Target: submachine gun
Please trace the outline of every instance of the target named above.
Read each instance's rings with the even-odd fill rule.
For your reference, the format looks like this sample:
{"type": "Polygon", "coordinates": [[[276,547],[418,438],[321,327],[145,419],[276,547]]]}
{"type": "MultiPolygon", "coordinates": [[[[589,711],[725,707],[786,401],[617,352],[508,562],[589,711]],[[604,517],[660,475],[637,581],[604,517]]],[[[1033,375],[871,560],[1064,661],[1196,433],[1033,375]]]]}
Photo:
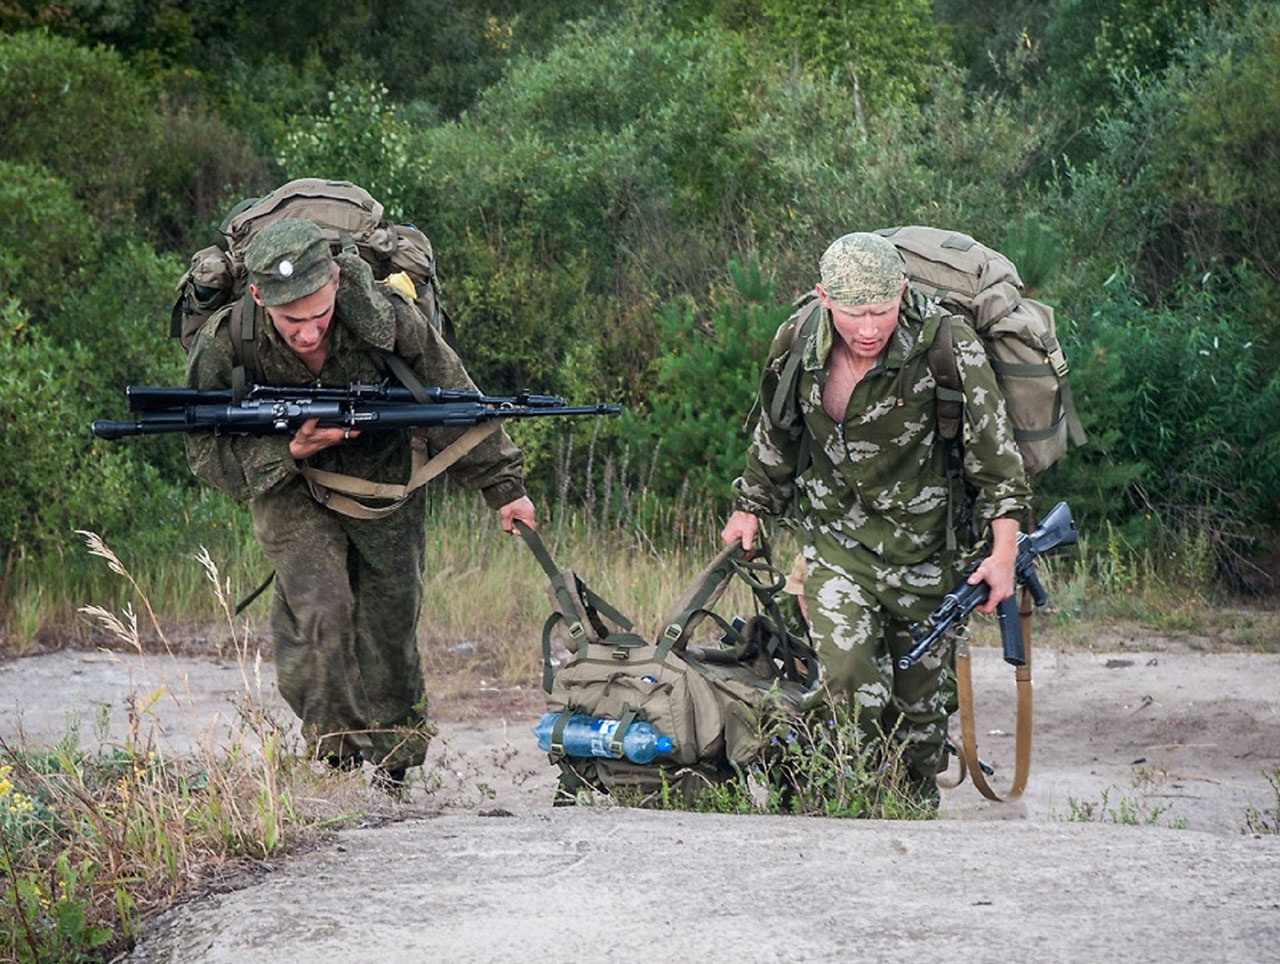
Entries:
{"type": "Polygon", "coordinates": [[[210,432],[221,435],[253,435],[292,434],[306,421],[315,417],[320,427],[337,427],[367,431],[388,431],[404,427],[471,426],[493,419],[620,414],[621,406],[612,402],[570,407],[561,397],[523,393],[507,397],[488,396],[476,391],[425,387],[416,395],[405,387],[354,383],[343,387],[280,387],[248,385],[238,399],[231,390],[133,386],[125,388],[130,410],[137,415],[128,421],[94,420],[92,434],[109,441],[130,436],[182,432],[210,432]]]}
{"type": "MultiPolygon", "coordinates": [[[[1010,802],[1019,798],[1026,786],[1030,766],[1032,701],[1031,668],[1027,648],[1030,638],[1030,608],[1021,614],[1016,592],[997,606],[1005,661],[1013,665],[1017,689],[1014,775],[1009,789],[1002,795],[992,788],[985,778],[995,771],[978,757],[969,648],[962,645],[956,648],[953,666],[960,727],[959,776],[954,782],[939,786],[957,786],[968,773],[979,792],[989,800],[1010,802]]],[[[1015,563],[1015,588],[1022,587],[1023,600],[1030,596],[1038,608],[1046,603],[1049,598],[1035,570],[1036,557],[1048,551],[1077,543],[1077,532],[1067,503],[1059,502],[1032,533],[1018,535],[1015,563]]],[[[967,581],[976,566],[966,572],[966,580],[944,598],[943,602],[922,624],[913,624],[908,627],[915,646],[895,664],[905,670],[960,628],[966,618],[990,596],[986,582],[971,586],[967,581]]]]}
{"type": "MultiPolygon", "coordinates": [[[[1062,547],[1077,544],[1077,533],[1068,505],[1061,501],[1045,517],[1035,532],[1018,534],[1015,568],[1015,588],[1024,587],[1029,591],[1037,608],[1045,605],[1049,599],[1035,569],[1036,558],[1043,553],[1062,547]]],[[[906,670],[942,641],[989,597],[989,588],[984,581],[972,586],[964,580],[923,623],[912,623],[908,630],[915,644],[909,652],[897,660],[897,669],[906,670]]],[[[997,606],[1004,660],[1015,667],[1025,665],[1026,659],[1016,592],[997,606]]],[[[976,564],[966,572],[966,579],[976,568],[976,564]]]]}

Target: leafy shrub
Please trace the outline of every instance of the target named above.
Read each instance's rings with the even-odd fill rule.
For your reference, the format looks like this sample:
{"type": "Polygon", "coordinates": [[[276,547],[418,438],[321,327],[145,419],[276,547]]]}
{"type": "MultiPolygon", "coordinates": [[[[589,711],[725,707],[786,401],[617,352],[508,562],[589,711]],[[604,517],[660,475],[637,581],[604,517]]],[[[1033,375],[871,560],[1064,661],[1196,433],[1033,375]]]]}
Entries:
{"type": "Polygon", "coordinates": [[[278,176],[268,159],[259,155],[246,130],[234,125],[206,101],[203,90],[189,96],[167,94],[162,103],[162,145],[148,160],[146,183],[137,208],[141,232],[160,250],[189,254],[217,240],[216,229],[232,206],[246,196],[257,196],[274,186],[278,176]]]}
{"type": "MultiPolygon", "coordinates": [[[[277,159],[289,177],[323,177],[357,182],[390,209],[402,207],[401,201],[405,192],[401,183],[409,161],[410,129],[386,98],[387,89],[376,83],[359,82],[342,85],[328,93],[328,113],[295,126],[284,135],[277,159]]],[[[414,220],[412,212],[404,211],[396,220],[414,220]]]]}
{"type": "Polygon", "coordinates": [[[685,495],[696,502],[707,501],[723,510],[728,508],[731,481],[742,471],[752,428],[749,421],[767,351],[778,326],[789,316],[789,304],[776,301],[773,286],[763,279],[758,262],[753,258],[745,264],[733,263],[729,266],[734,289],[703,310],[690,299],[673,300],[654,316],[661,348],[654,365],[654,383],[645,412],[625,414],[620,433],[622,441],[638,451],[653,453],[650,483],[656,495],[669,498],[685,495]]]}
{"type": "Polygon", "coordinates": [[[0,289],[23,306],[38,323],[57,311],[66,295],[81,283],[86,264],[95,260],[98,240],[84,207],[73,195],[71,184],[40,165],[0,161],[0,234],[5,240],[0,249],[0,289]]]}
{"type": "Polygon", "coordinates": [[[104,47],[88,49],[38,30],[0,37],[0,159],[41,165],[66,182],[85,203],[91,216],[102,223],[128,222],[142,189],[148,160],[158,146],[159,118],[153,106],[155,93],[130,71],[119,55],[104,47]]]}
{"type": "Polygon", "coordinates": [[[1163,74],[1140,76],[1129,87],[1125,104],[1096,129],[1103,149],[1095,162],[1071,171],[1056,200],[1069,248],[1089,255],[1094,268],[1087,277],[1100,280],[1120,265],[1153,301],[1179,294],[1185,285],[1213,272],[1230,277],[1242,265],[1258,273],[1253,280],[1270,279],[1244,304],[1274,353],[1280,350],[1280,245],[1273,227],[1280,215],[1280,188],[1272,174],[1280,160],[1280,91],[1269,80],[1280,52],[1280,21],[1269,4],[1243,4],[1239,15],[1211,21],[1163,74]]]}
{"type": "Polygon", "coordinates": [[[0,373],[0,519],[5,520],[0,536],[0,575],[10,571],[14,555],[58,554],[76,529],[90,526],[115,533],[164,504],[166,493],[154,470],[133,457],[130,447],[95,440],[88,430],[92,419],[101,415],[85,392],[82,374],[93,369],[95,356],[82,345],[59,343],[39,328],[27,324],[23,311],[11,302],[0,310],[0,334],[6,362],[0,373]]]}
{"type": "Polygon", "coordinates": [[[884,0],[875,4],[854,4],[821,0],[760,0],[756,34],[760,42],[777,47],[785,57],[796,57],[814,74],[836,76],[851,87],[856,83],[871,112],[877,112],[892,104],[924,99],[928,88],[924,67],[940,58],[942,44],[939,29],[932,16],[932,0],[884,0]],[[910,57],[900,56],[904,49],[912,52],[910,57]]]}
{"type": "Polygon", "coordinates": [[[1120,528],[1131,546],[1160,549],[1192,531],[1208,541],[1220,572],[1235,584],[1259,586],[1260,573],[1250,562],[1278,521],[1274,494],[1280,486],[1280,382],[1249,326],[1237,314],[1223,310],[1211,291],[1192,291],[1177,309],[1152,309],[1121,284],[1110,285],[1098,298],[1091,312],[1076,319],[1081,347],[1074,351],[1073,391],[1093,444],[1065,459],[1060,474],[1043,483],[1075,499],[1084,531],[1106,520],[1128,519],[1120,528]]]}

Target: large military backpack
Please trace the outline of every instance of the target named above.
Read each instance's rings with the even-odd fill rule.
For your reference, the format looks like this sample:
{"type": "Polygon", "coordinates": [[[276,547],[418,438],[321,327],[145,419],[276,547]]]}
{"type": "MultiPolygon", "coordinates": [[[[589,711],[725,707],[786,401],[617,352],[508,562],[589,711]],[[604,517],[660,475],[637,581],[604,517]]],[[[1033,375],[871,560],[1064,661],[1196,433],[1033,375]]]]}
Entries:
{"type": "MultiPolygon", "coordinates": [[[[1003,395],[1016,440],[1029,475],[1039,474],[1063,457],[1070,442],[1082,446],[1087,440],[1071,400],[1067,360],[1056,335],[1053,307],[1022,295],[1024,284],[1010,259],[963,233],[925,226],[905,226],[876,231],[890,240],[904,257],[908,279],[916,288],[950,312],[969,319],[982,340],[1003,395]]],[[[956,440],[961,425],[963,393],[951,340],[950,325],[944,318],[927,357],[936,382],[939,434],[946,440],[956,440]]],[[[793,317],[793,358],[803,353],[803,344],[815,329],[823,307],[815,292],[802,298],[793,317]]]]}
{"type": "MultiPolygon", "coordinates": [[[[222,242],[197,251],[177,286],[177,297],[172,311],[170,333],[188,350],[198,331],[214,314],[231,304],[230,333],[236,359],[231,386],[236,399],[248,384],[261,381],[256,351],[256,334],[266,322],[262,309],[243,297],[248,279],[243,257],[251,242],[263,228],[284,218],[310,219],[326,234],[334,255],[353,248],[372,269],[374,278],[388,287],[388,300],[397,314],[413,305],[449,342],[453,341],[452,323],[441,304],[432,246],[426,235],[414,225],[388,223],[383,206],[364,189],[348,181],[305,178],[291,181],[262,197],[244,199],[231,210],[220,227],[222,242]]],[[[446,470],[450,465],[500,426],[497,419],[474,425],[446,448],[429,459],[426,447],[414,446],[409,480],[403,484],[378,483],[305,465],[302,470],[314,497],[329,509],[360,519],[383,518],[398,510],[414,491],[446,470]]],[[[426,402],[424,387],[407,363],[391,352],[368,351],[376,366],[426,402]]],[[[254,594],[240,604],[237,612],[253,600],[254,594]]]]}
{"type": "Polygon", "coordinates": [[[818,663],[806,635],[799,634],[776,601],[785,577],[760,553],[748,561],[739,546],[724,549],[694,581],[652,639],[642,634],[628,618],[594,592],[573,570],[559,570],[537,534],[520,525],[520,531],[549,577],[552,612],[543,629],[543,684],[548,712],[619,720],[618,734],[634,721],[646,721],[674,742],[671,750],[650,763],[634,763],[622,756],[569,756],[553,740],[549,757],[561,769],[556,803],[573,803],[584,790],[610,795],[633,805],[653,805],[675,800],[692,806],[700,790],[731,778],[757,758],[765,726],[773,714],[786,714],[806,705],[818,685],[818,663]],[[744,579],[755,601],[756,613],[745,619],[726,619],[713,608],[734,579],[744,579]],[[568,657],[557,667],[551,642],[558,627],[567,638],[568,657]],[[700,626],[714,630],[704,645],[692,645],[700,626]]]}
{"type": "Polygon", "coordinates": [[[188,349],[198,330],[214,313],[242,296],[246,285],[245,252],[254,237],[266,226],[284,218],[300,218],[314,221],[326,234],[335,253],[353,244],[363,260],[371,265],[375,279],[386,282],[415,304],[427,319],[451,340],[451,323],[442,308],[432,246],[426,235],[414,225],[388,223],[383,205],[358,185],[346,181],[306,178],[290,181],[261,198],[247,198],[234,207],[220,226],[221,242],[196,251],[177,287],[177,297],[172,310],[170,333],[188,349]]]}

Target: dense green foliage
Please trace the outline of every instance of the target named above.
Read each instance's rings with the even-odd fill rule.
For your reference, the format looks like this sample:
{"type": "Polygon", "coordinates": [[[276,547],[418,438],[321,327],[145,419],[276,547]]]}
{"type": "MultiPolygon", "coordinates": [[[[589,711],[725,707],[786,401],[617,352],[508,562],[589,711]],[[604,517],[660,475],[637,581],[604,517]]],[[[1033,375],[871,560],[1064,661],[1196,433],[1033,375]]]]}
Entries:
{"type": "Polygon", "coordinates": [[[714,500],[741,468],[750,436],[748,420],[755,398],[756,377],[780,319],[788,316],[790,306],[777,304],[773,287],[762,279],[758,262],[753,258],[745,266],[731,261],[729,268],[734,287],[711,305],[708,317],[700,317],[697,305],[685,298],[674,298],[653,317],[663,352],[655,359],[653,381],[645,414],[625,413],[621,434],[647,456],[645,481],[661,492],[714,500]]]}
{"type": "Polygon", "coordinates": [[[431,236],[464,355],[479,383],[493,392],[524,388],[626,402],[627,417],[598,425],[520,427],[537,500],[596,498],[593,486],[619,486],[624,464],[648,499],[702,501],[722,513],[746,442],[760,356],[793,298],[811,285],[819,251],[844,230],[916,222],[962,227],[1015,257],[1036,295],[1056,305],[1078,404],[1092,440],[1037,483],[1045,503],[1069,496],[1083,529],[1109,525],[1140,550],[1198,532],[1231,582],[1259,586],[1280,525],[1276,360],[1280,360],[1279,90],[1273,80],[1280,36],[1274,5],[1259,2],[900,0],[871,7],[816,0],[671,0],[659,4],[505,0],[476,4],[160,2],[65,5],[23,0],[0,8],[0,356],[0,602],[17,561],[63,553],[73,528],[94,528],[150,547],[175,536],[161,525],[242,518],[191,483],[175,440],[106,444],[87,436],[89,420],[120,412],[122,385],[180,379],[182,352],[164,337],[173,283],[231,204],[297,175],[354,179],[431,236]],[[591,451],[591,473],[569,455],[591,451]]]}

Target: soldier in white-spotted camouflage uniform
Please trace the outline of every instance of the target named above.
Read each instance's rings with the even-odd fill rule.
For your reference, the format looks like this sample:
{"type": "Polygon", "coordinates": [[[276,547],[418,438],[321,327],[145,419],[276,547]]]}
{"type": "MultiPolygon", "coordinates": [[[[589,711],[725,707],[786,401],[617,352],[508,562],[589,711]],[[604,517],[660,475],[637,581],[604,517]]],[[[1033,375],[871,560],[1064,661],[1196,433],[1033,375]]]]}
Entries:
{"type": "Polygon", "coordinates": [[[937,432],[936,384],[926,356],[944,311],[908,284],[901,256],[887,239],[868,232],[839,237],[822,256],[816,293],[824,308],[813,335],[794,350],[796,317],[782,326],[774,340],[761,383],[761,414],[743,475],[735,481],[735,510],[722,532],[726,544],[740,539],[748,551],[757,543],[760,516],[782,516],[797,497],[807,566],[804,589],[811,635],[822,663],[824,682],[833,695],[850,699],[865,737],[873,745],[891,731],[901,741],[911,787],[923,802],[937,804],[936,775],[946,734],[947,708],[941,681],[949,653],[933,652],[904,672],[895,669],[892,660],[911,649],[908,624],[925,619],[954,587],[970,557],[965,550],[988,553],[968,581],[988,583],[991,595],[980,611],[988,613],[1013,593],[1017,533],[1030,508],[1030,490],[997,383],[980,339],[966,319],[952,315],[951,329],[964,395],[962,471],[949,473],[954,453],[937,432]],[[788,386],[781,377],[792,350],[804,351],[797,378],[788,386]],[[794,390],[794,403],[775,405],[776,393],[794,390]],[[977,546],[956,520],[971,517],[977,546]],[[790,408],[794,419],[774,417],[790,408]]]}

